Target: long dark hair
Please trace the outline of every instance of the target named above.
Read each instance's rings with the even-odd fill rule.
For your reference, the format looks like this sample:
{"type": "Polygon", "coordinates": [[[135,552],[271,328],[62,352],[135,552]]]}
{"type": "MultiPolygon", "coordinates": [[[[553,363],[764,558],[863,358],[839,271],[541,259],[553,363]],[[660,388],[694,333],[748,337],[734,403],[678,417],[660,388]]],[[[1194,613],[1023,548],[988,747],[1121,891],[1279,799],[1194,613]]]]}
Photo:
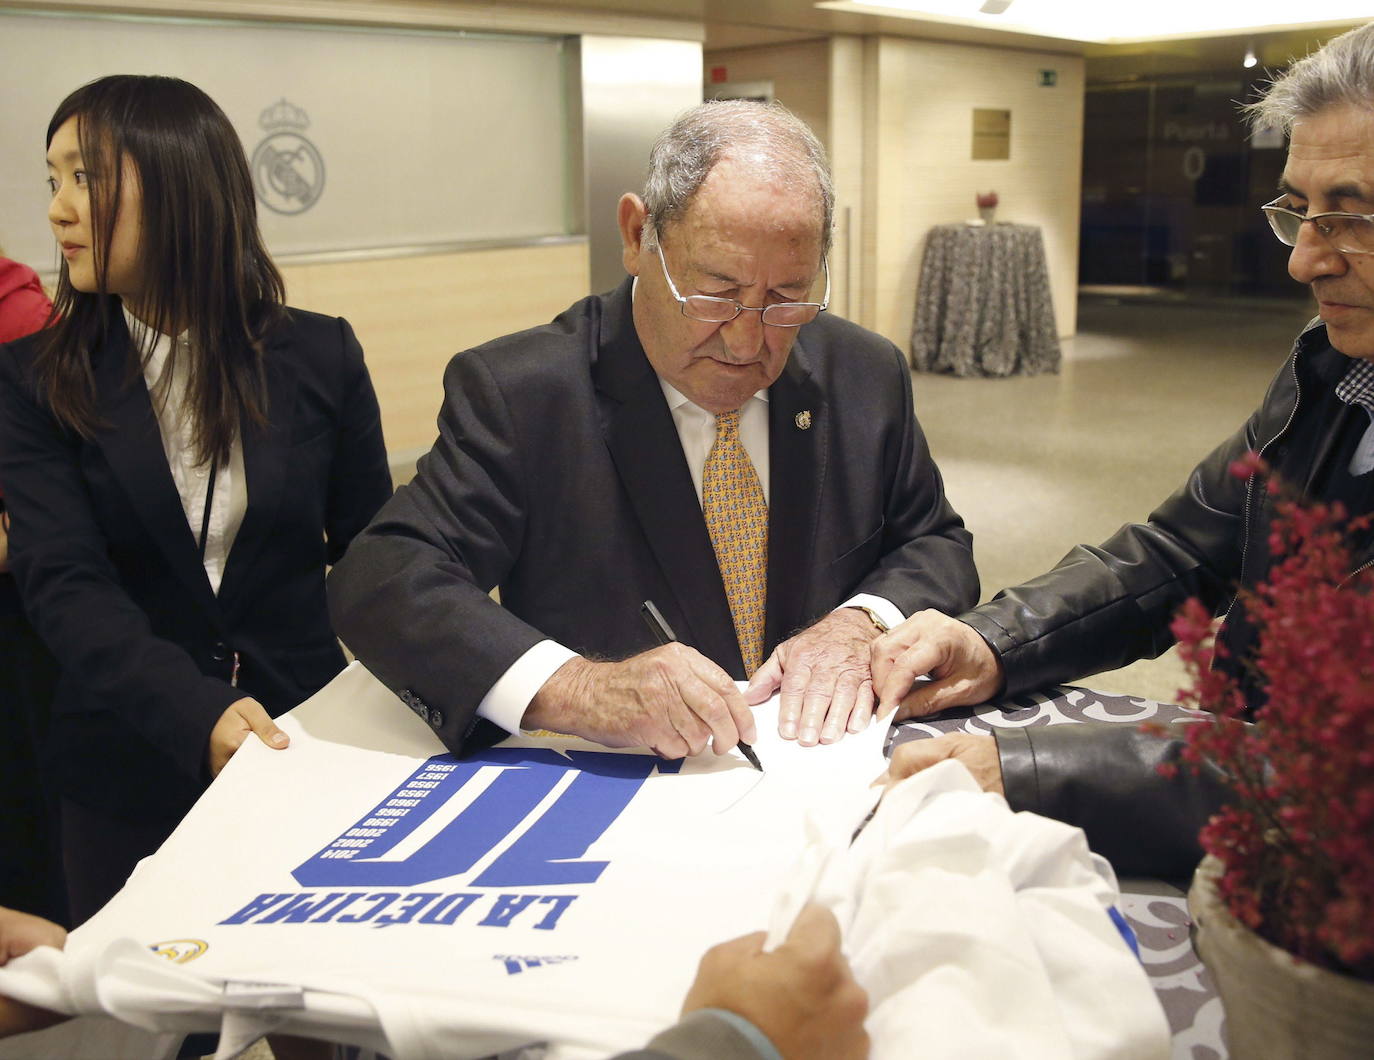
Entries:
{"type": "MultiPolygon", "coordinates": [[[[144,292],[136,309],[143,324],[162,334],[188,333],[189,350],[174,342],[162,378],[184,371],[197,460],[227,461],[231,444],[244,420],[266,422],[263,337],[281,315],[285,287],[259,236],[251,176],[238,136],[223,111],[200,89],[182,80],[163,76],[113,75],[96,80],[76,90],[59,105],[47,128],[47,144],[64,123],[75,117],[84,167],[88,172],[96,293],[83,293],[72,288],[66,261],[61,266],[54,306],[59,319],[41,335],[35,367],[38,380],[56,417],[87,438],[100,426],[90,360],[120,317],[119,299],[107,293],[108,254],[116,224],[126,160],[132,162],[141,190],[139,263],[144,292]]],[[[146,343],[133,342],[127,372],[130,386],[137,380],[149,351],[146,343]]]]}

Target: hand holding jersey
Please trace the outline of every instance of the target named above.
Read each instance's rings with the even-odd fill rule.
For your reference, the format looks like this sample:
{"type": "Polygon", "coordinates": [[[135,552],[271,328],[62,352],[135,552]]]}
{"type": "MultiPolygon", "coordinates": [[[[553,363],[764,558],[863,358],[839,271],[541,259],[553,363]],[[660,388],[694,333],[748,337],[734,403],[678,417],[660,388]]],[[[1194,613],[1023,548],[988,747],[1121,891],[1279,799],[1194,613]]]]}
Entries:
{"type": "Polygon", "coordinates": [[[255,734],[268,746],[275,749],[284,749],[290,740],[276,725],[261,704],[251,697],[243,697],[230,705],[217,721],[210,734],[205,753],[205,764],[211,778],[217,777],[228,761],[250,735],[255,734]]]}
{"type": "Polygon", "coordinates": [[[703,956],[697,976],[683,1004],[683,1016],[704,1008],[727,1009],[741,1014],[761,1030],[785,1058],[843,1060],[868,1056],[869,1038],[863,1027],[868,1005],[866,992],[856,981],[841,948],[841,930],[833,913],[817,903],[804,906],[785,941],[771,952],[763,952],[763,931],[718,944],[703,956]]]}
{"type": "MultiPolygon", "coordinates": [[[[58,925],[44,919],[6,908],[0,907],[0,966],[5,965],[10,959],[22,956],[39,946],[50,946],[60,949],[65,943],[66,931],[58,925]]],[[[39,1029],[61,1021],[67,1017],[0,996],[0,1038],[39,1029]]]]}
{"type": "Polygon", "coordinates": [[[1006,796],[995,736],[984,734],[956,732],[935,738],[909,741],[894,748],[887,772],[880,779],[890,785],[945,760],[953,760],[962,763],[984,791],[1006,796]]]}

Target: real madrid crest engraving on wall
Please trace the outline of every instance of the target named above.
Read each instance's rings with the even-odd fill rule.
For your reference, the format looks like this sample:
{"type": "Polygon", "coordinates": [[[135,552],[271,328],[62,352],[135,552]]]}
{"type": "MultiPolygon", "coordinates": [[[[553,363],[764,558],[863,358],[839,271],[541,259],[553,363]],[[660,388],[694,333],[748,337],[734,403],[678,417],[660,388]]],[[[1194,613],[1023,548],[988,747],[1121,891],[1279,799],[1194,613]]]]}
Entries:
{"type": "Polygon", "coordinates": [[[259,124],[268,134],[254,150],[251,161],[252,178],[258,198],[269,209],[280,214],[297,214],[308,210],[319,198],[323,190],[325,173],[323,159],[316,147],[302,135],[310,123],[305,111],[283,98],[260,113],[259,124]]]}

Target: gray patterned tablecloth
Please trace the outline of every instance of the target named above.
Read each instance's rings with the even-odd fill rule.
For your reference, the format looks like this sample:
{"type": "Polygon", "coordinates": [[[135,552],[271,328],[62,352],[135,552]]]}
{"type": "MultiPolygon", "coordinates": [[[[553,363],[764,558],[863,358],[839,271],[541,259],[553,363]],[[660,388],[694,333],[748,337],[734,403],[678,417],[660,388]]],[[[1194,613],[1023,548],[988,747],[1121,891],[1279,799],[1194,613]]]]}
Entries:
{"type": "MultiPolygon", "coordinates": [[[[1172,1035],[1172,1060],[1225,1060],[1227,1052],[1223,1043],[1223,1011],[1209,974],[1193,951],[1184,889],[1168,882],[1127,878],[1120,880],[1123,898],[1121,910],[1137,933],[1142,960],[1168,1018],[1172,1035]]],[[[1077,687],[1064,686],[991,705],[948,711],[935,718],[903,722],[890,733],[891,744],[958,731],[989,733],[992,727],[1028,727],[1091,721],[1136,724],[1148,720],[1165,721],[1188,713],[1183,708],[1146,699],[1101,693],[1077,687]]]]}
{"type": "Polygon", "coordinates": [[[958,223],[932,227],[926,240],[911,343],[913,366],[918,370],[968,376],[1002,376],[1058,371],[1060,352],[1041,231],[1035,226],[1003,223],[981,226],[958,223]]]}

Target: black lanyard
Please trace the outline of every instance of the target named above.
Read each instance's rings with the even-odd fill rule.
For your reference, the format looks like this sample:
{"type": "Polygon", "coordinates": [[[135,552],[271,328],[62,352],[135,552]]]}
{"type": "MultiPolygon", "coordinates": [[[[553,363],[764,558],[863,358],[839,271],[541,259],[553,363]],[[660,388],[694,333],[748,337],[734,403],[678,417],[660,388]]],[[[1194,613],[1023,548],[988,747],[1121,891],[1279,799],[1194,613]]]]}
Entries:
{"type": "MultiPolygon", "coordinates": [[[[207,493],[203,514],[199,546],[200,559],[203,567],[205,559],[210,518],[213,502],[218,466],[216,461],[212,466],[208,480],[207,493]]],[[[240,663],[239,651],[233,651],[232,656],[232,667],[230,681],[230,686],[237,687],[240,663]]]]}
{"type": "Polygon", "coordinates": [[[212,465],[208,480],[207,494],[203,512],[202,524],[199,542],[199,553],[201,562],[203,567],[205,560],[209,527],[217,475],[217,460],[212,465]]]}

